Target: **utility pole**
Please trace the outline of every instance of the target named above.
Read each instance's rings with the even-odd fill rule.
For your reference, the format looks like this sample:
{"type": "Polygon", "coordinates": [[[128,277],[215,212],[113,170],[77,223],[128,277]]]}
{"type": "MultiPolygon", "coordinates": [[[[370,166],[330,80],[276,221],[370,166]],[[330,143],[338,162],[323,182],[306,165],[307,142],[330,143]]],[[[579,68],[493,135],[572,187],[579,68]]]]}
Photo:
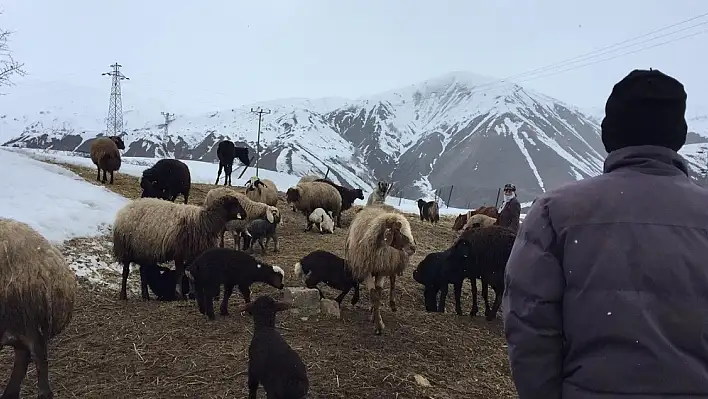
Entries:
{"type": "Polygon", "coordinates": [[[257,143],[257,147],[256,170],[256,176],[258,177],[259,170],[260,150],[260,143],[261,125],[262,115],[265,114],[269,114],[272,112],[269,110],[265,110],[261,109],[255,110],[252,107],[250,112],[258,114],[258,124],[257,143]]]}
{"type": "Polygon", "coordinates": [[[102,73],[102,76],[112,76],[112,83],[109,103],[109,107],[107,121],[107,135],[117,136],[123,132],[123,123],[122,98],[120,80],[129,80],[129,78],[123,75],[119,69],[123,66],[117,63],[110,66],[114,69],[110,72],[102,73]]]}
{"type": "Polygon", "coordinates": [[[161,125],[164,129],[164,138],[168,140],[168,127],[170,123],[174,121],[174,118],[170,118],[175,116],[173,115],[175,114],[171,114],[168,112],[161,112],[161,113],[165,118],[165,123],[161,125]]]}

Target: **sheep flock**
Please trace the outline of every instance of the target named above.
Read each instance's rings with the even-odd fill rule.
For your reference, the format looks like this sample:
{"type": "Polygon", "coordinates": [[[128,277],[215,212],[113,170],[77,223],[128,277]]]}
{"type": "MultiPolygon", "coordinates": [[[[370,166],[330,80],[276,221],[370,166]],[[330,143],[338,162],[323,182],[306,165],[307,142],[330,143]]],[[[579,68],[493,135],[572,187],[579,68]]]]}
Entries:
{"type": "MultiPolygon", "coordinates": [[[[470,280],[469,319],[478,321],[477,280],[481,281],[485,320],[475,322],[478,328],[492,329],[503,291],[503,271],[516,235],[512,230],[497,226],[493,207],[473,209],[454,220],[441,214],[437,200],[418,199],[419,215],[407,214],[385,203],[393,183],[378,181],[366,201],[362,190],[345,187],[323,176],[306,176],[293,187],[277,187],[273,181],[256,177],[239,180],[241,187],[230,183],[234,158],[249,161],[248,152],[232,145],[219,146],[219,174],[226,172],[225,186],[212,186],[203,197],[190,191],[191,179],[187,165],[174,159],[147,170],[139,184],[142,192],[117,213],[111,234],[112,254],[121,284],[112,306],[124,317],[138,307],[175,307],[182,320],[174,320],[174,328],[190,324],[209,335],[215,334],[228,340],[229,333],[218,326],[231,320],[246,329],[248,350],[229,361],[242,363],[246,380],[241,387],[234,384],[228,396],[264,391],[270,397],[303,397],[321,389],[311,374],[318,370],[317,359],[302,355],[303,344],[291,342],[298,324],[289,323],[286,330],[278,328],[278,319],[303,319],[311,345],[317,345],[318,322],[326,329],[337,328],[352,337],[341,339],[370,353],[361,356],[404,359],[388,352],[405,336],[409,346],[429,339],[400,330],[401,317],[417,312],[453,322],[463,314],[462,289],[464,280],[470,280]],[[315,316],[301,315],[297,298],[286,304],[290,292],[314,291],[322,306],[329,300],[337,310],[334,317],[318,309],[315,316]],[[454,288],[454,312],[443,314],[449,284],[454,288]],[[134,295],[127,285],[131,270],[136,272],[140,294],[134,295]],[[443,237],[447,244],[431,247],[430,235],[443,237]],[[489,286],[495,293],[491,306],[487,298],[489,286]],[[396,286],[403,279],[416,282],[411,285],[396,286]],[[174,202],[178,194],[184,196],[184,203],[174,202]],[[342,301],[353,290],[351,301],[342,301]],[[214,310],[214,300],[220,306],[217,314],[214,310]],[[399,302],[403,295],[413,300],[399,302]],[[382,305],[386,295],[388,307],[382,305]]],[[[49,342],[70,329],[78,285],[62,254],[27,225],[8,219],[0,219],[0,281],[5,289],[0,291],[0,345],[14,348],[14,369],[0,368],[9,379],[2,398],[19,394],[28,359],[36,364],[38,397],[52,397],[53,356],[48,358],[49,342]]],[[[113,184],[113,172],[120,168],[120,154],[115,162],[116,139],[105,138],[94,162],[104,176],[99,182],[113,184]]],[[[195,334],[186,347],[173,341],[175,361],[201,345],[205,338],[195,334]]],[[[389,397],[375,391],[390,383],[380,381],[364,394],[351,388],[341,397],[389,397]]],[[[137,344],[130,350],[145,370],[151,362],[137,344]]],[[[465,389],[457,387],[450,397],[471,396],[480,387],[465,389]]],[[[144,319],[140,331],[160,328],[144,319]]],[[[154,397],[174,397],[175,390],[166,390],[154,397]]],[[[395,388],[402,392],[413,392],[418,376],[409,388],[395,388]]],[[[334,387],[346,376],[334,373],[334,387]]],[[[176,330],[165,330],[161,339],[168,339],[176,330]]],[[[351,367],[366,374],[364,365],[351,367]]],[[[104,396],[100,390],[93,393],[96,397],[104,396]]],[[[346,360],[357,365],[356,357],[346,360]]]]}

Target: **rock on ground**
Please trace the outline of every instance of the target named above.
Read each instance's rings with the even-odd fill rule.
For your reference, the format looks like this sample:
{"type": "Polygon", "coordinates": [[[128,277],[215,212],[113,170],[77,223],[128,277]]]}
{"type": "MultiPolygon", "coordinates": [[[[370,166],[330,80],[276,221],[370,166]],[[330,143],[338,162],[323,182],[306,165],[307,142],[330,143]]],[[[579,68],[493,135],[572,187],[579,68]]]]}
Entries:
{"type": "Polygon", "coordinates": [[[320,308],[321,312],[325,314],[333,317],[339,320],[340,316],[340,310],[339,305],[336,301],[329,299],[322,299],[320,302],[320,308]]]}
{"type": "Polygon", "coordinates": [[[285,287],[282,292],[283,297],[282,300],[290,305],[292,309],[296,309],[298,313],[306,313],[311,314],[318,313],[320,309],[320,300],[319,293],[316,289],[312,289],[299,287],[285,287]]]}

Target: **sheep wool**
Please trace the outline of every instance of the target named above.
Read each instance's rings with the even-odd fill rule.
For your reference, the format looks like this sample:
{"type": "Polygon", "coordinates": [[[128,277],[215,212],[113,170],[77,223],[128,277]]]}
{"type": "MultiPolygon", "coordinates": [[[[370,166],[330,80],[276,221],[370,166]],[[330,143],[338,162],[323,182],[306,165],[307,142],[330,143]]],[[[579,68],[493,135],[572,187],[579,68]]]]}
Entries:
{"type": "Polygon", "coordinates": [[[330,211],[335,218],[339,218],[341,212],[342,200],[341,196],[337,189],[330,184],[318,182],[311,182],[309,183],[302,183],[290,188],[286,193],[287,201],[294,204],[296,209],[300,211],[307,217],[317,208],[321,208],[326,211],[330,211]]]}
{"type": "MultiPolygon", "coordinates": [[[[173,203],[153,198],[136,199],[118,211],[113,228],[113,250],[115,258],[124,265],[124,277],[131,261],[143,265],[152,265],[175,260],[179,278],[183,272],[184,262],[189,263],[205,250],[216,246],[217,235],[224,230],[227,220],[245,217],[245,212],[236,198],[225,197],[216,200],[209,206],[205,208],[193,205],[173,203]]],[[[125,299],[126,276],[122,282],[121,298],[125,299]]]]}
{"type": "Polygon", "coordinates": [[[273,223],[276,218],[280,219],[280,210],[275,206],[271,206],[261,202],[253,201],[244,194],[235,191],[235,190],[225,187],[220,187],[209,190],[205,198],[205,206],[209,206],[211,204],[218,198],[226,196],[231,196],[237,198],[246,212],[246,219],[248,221],[260,218],[264,218],[273,223]]]}
{"type": "Polygon", "coordinates": [[[72,317],[77,289],[76,277],[67,264],[62,254],[41,235],[27,224],[10,219],[0,218],[0,345],[15,346],[15,369],[22,373],[12,372],[7,387],[2,396],[19,398],[21,385],[27,370],[17,366],[23,362],[18,356],[32,356],[38,371],[38,397],[52,397],[49,375],[49,365],[47,359],[47,345],[50,339],[62,332],[68,325],[72,317]]]}
{"type": "Polygon", "coordinates": [[[317,208],[309,215],[308,220],[316,225],[321,233],[325,232],[328,233],[333,233],[334,229],[334,221],[333,223],[331,212],[327,212],[321,208],[317,208]]]}
{"type": "Polygon", "coordinates": [[[313,175],[306,175],[301,177],[297,184],[309,182],[313,182],[316,180],[320,179],[320,177],[313,175]]]}
{"type": "Polygon", "coordinates": [[[488,227],[494,225],[498,219],[487,216],[483,214],[475,214],[470,216],[462,229],[464,231],[477,227],[488,227]]]}
{"type": "Polygon", "coordinates": [[[409,222],[402,214],[385,211],[385,207],[367,206],[357,214],[352,223],[345,244],[345,257],[355,279],[360,281],[373,274],[384,275],[393,275],[400,274],[408,264],[409,258],[404,251],[396,249],[389,245],[382,245],[381,239],[387,229],[398,230],[411,244],[415,243],[409,222]]]}
{"type": "MultiPolygon", "coordinates": [[[[118,171],[121,166],[121,158],[118,145],[116,143],[113,139],[106,137],[98,137],[91,143],[90,154],[93,164],[97,166],[98,170],[97,180],[101,180],[102,182],[106,183],[105,173],[107,172],[111,173],[111,185],[113,182],[113,172],[118,171]],[[102,181],[99,175],[102,169],[104,172],[104,178],[102,181]]],[[[122,143],[121,138],[116,138],[120,143],[122,143]]]]}
{"type": "Polygon", "coordinates": [[[277,187],[273,181],[269,179],[263,179],[257,178],[254,180],[248,182],[246,192],[246,196],[253,201],[264,203],[271,206],[277,206],[278,196],[277,187]]]}

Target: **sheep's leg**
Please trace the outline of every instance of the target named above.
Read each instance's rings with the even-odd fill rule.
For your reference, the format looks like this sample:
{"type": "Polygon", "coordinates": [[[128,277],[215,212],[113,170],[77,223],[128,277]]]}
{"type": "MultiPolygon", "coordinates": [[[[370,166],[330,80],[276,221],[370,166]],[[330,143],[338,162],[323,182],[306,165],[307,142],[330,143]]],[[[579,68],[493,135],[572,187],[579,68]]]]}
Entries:
{"type": "Polygon", "coordinates": [[[130,262],[127,262],[123,264],[122,280],[121,285],[121,290],[119,295],[119,299],[123,300],[127,300],[127,290],[126,286],[130,271],[130,262]]]}
{"type": "Polygon", "coordinates": [[[257,397],[257,392],[259,384],[259,380],[255,377],[255,373],[250,368],[250,361],[249,363],[248,379],[249,399],[256,399],[257,397]]]}
{"type": "Polygon", "coordinates": [[[355,282],[353,286],[354,288],[354,293],[351,302],[352,305],[355,305],[359,300],[360,294],[359,283],[357,282],[355,282]]]}
{"type": "Polygon", "coordinates": [[[337,213],[336,218],[336,227],[342,228],[341,227],[341,210],[337,213]]]}
{"type": "Polygon", "coordinates": [[[220,313],[223,317],[228,315],[228,301],[233,292],[233,290],[234,286],[232,285],[225,284],[224,287],[224,295],[220,308],[220,313]]]}
{"type": "Polygon", "coordinates": [[[114,184],[114,171],[111,171],[110,174],[110,180],[109,184],[114,184]]]}
{"type": "Polygon", "coordinates": [[[104,168],[102,176],[102,180],[101,180],[104,185],[107,181],[107,176],[106,171],[104,168]]]}
{"type": "MultiPolygon", "coordinates": [[[[471,284],[471,291],[473,299],[473,306],[470,313],[470,316],[476,316],[476,315],[479,311],[478,303],[477,290],[477,277],[472,277],[474,278],[470,278],[471,284]]],[[[483,294],[484,292],[484,286],[483,288],[483,294]]]]}
{"type": "Polygon", "coordinates": [[[307,222],[307,226],[304,231],[307,232],[311,230],[314,223],[312,223],[308,218],[307,222]]]}
{"type": "Polygon", "coordinates": [[[210,320],[215,320],[215,316],[213,306],[213,301],[212,297],[208,291],[209,290],[204,290],[203,294],[202,295],[202,299],[204,306],[206,314],[210,320]]]}
{"type": "Polygon", "coordinates": [[[274,252],[278,253],[279,251],[279,242],[277,233],[276,232],[273,236],[274,248],[274,252]]]}
{"type": "Polygon", "coordinates": [[[425,286],[424,291],[424,303],[426,312],[437,312],[437,295],[439,290],[438,287],[432,286],[425,286]]]}
{"type": "Polygon", "coordinates": [[[140,280],[141,294],[141,298],[146,301],[150,299],[149,297],[147,279],[146,274],[147,272],[146,267],[156,267],[156,264],[155,266],[149,265],[139,265],[140,280]]]}
{"type": "Polygon", "coordinates": [[[377,276],[374,280],[375,288],[371,291],[372,295],[371,295],[373,306],[373,317],[375,325],[375,333],[378,335],[383,334],[382,333],[385,328],[380,311],[383,288],[383,276],[377,276]]]}
{"type": "Polygon", "coordinates": [[[185,273],[185,265],[183,260],[179,259],[175,259],[175,277],[176,279],[174,283],[175,285],[177,295],[177,299],[184,299],[184,294],[182,291],[182,279],[185,273]]]}
{"type": "Polygon", "coordinates": [[[3,393],[0,397],[0,399],[19,399],[20,397],[21,386],[26,374],[31,358],[30,352],[21,342],[14,345],[14,363],[12,372],[8,383],[3,393]]]}
{"type": "Polygon", "coordinates": [[[202,285],[197,286],[199,287],[195,287],[195,294],[198,306],[199,312],[202,314],[206,314],[206,308],[204,299],[206,296],[204,292],[204,289],[202,285]]]}
{"type": "Polygon", "coordinates": [[[97,179],[95,180],[100,181],[101,177],[101,171],[100,167],[97,166],[97,179]]]}
{"type": "Polygon", "coordinates": [[[310,289],[317,289],[320,297],[320,299],[324,299],[325,297],[323,293],[319,287],[318,288],[319,279],[317,279],[314,272],[311,272],[304,280],[305,286],[310,289]]]}
{"type": "Polygon", "coordinates": [[[463,286],[464,279],[460,279],[457,283],[456,281],[453,286],[454,290],[455,306],[455,310],[457,315],[462,315],[461,298],[462,284],[463,286]]]}
{"type": "Polygon", "coordinates": [[[440,297],[437,308],[437,312],[444,313],[445,311],[446,304],[446,300],[448,292],[449,286],[447,282],[440,287],[440,297]]]}
{"type": "Polygon", "coordinates": [[[249,303],[251,302],[250,293],[251,295],[250,289],[251,288],[247,285],[239,285],[239,290],[244,298],[245,303],[249,303]]]}
{"type": "Polygon", "coordinates": [[[389,305],[391,309],[393,312],[397,311],[397,307],[395,301],[395,288],[396,276],[392,274],[389,278],[390,282],[389,301],[389,305]]]}
{"type": "Polygon", "coordinates": [[[220,162],[219,167],[216,180],[214,184],[217,185],[223,169],[223,163],[222,165],[220,162]]]}
{"type": "Polygon", "coordinates": [[[264,241],[262,237],[260,238],[258,238],[258,244],[259,244],[261,248],[261,252],[263,255],[267,254],[267,252],[266,245],[264,245],[264,241]]]}
{"type": "Polygon", "coordinates": [[[499,284],[491,285],[495,293],[495,298],[494,302],[492,306],[491,312],[485,313],[486,319],[488,321],[495,319],[498,311],[500,307],[502,299],[504,292],[504,287],[503,283],[499,284]]]}
{"type": "Polygon", "coordinates": [[[43,338],[39,337],[35,341],[33,345],[33,351],[37,373],[38,383],[38,398],[47,399],[54,398],[49,380],[49,371],[47,349],[47,343],[43,338]]]}
{"type": "MultiPolygon", "coordinates": [[[[220,242],[219,247],[222,248],[224,247],[225,243],[224,238],[225,240],[225,234],[226,230],[224,229],[223,229],[220,234],[220,242]]],[[[233,237],[233,233],[232,231],[232,235],[233,237]]]]}

